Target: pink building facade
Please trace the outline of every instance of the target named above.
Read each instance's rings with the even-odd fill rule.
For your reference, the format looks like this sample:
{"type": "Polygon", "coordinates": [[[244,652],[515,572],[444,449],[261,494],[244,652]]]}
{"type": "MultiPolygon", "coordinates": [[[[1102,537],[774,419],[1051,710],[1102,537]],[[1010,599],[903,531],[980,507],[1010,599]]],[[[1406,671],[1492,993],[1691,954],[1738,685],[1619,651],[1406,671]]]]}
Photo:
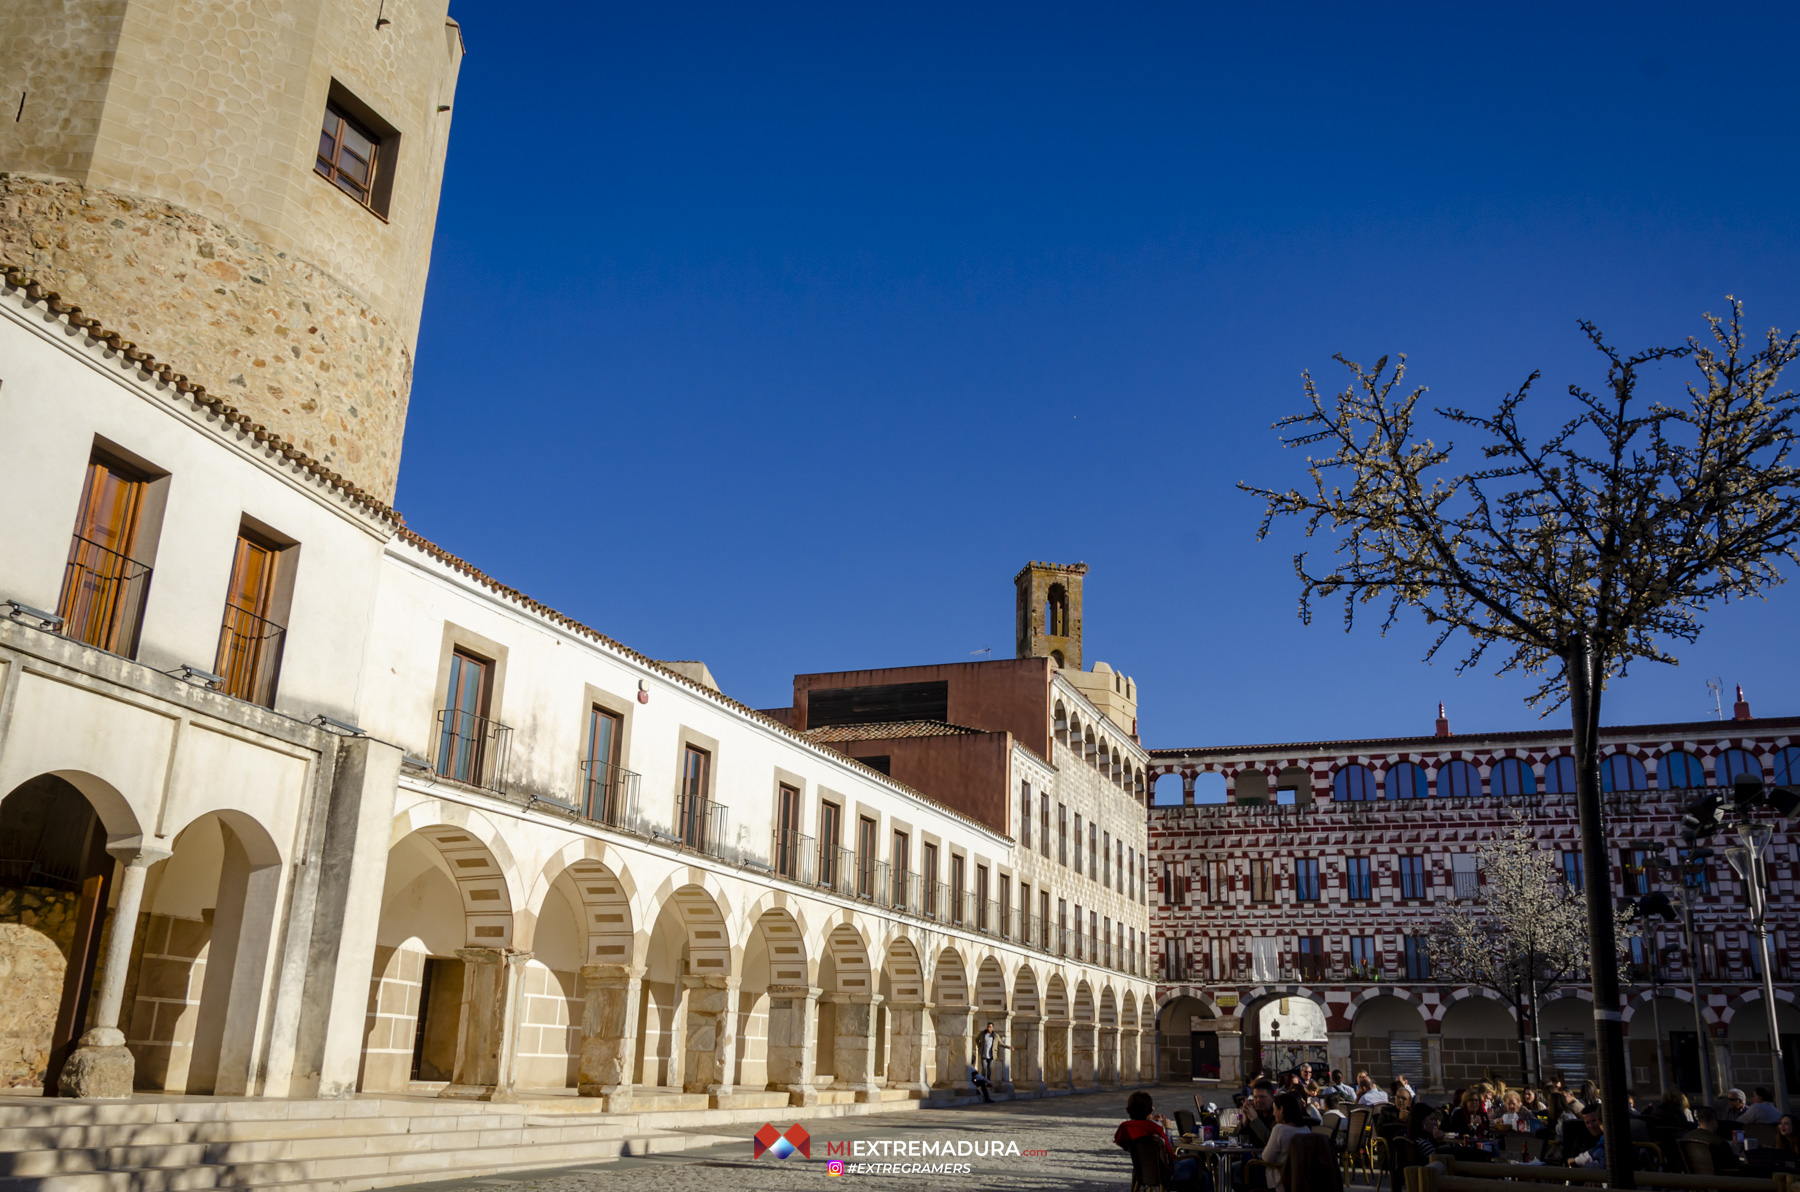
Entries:
{"type": "MultiPolygon", "coordinates": [[[[1233,1086],[1259,1066],[1317,1057],[1385,1080],[1404,1072],[1419,1088],[1453,1088],[1489,1073],[1517,1082],[1525,1062],[1519,1007],[1492,992],[1434,981],[1421,936],[1446,902],[1482,895],[1476,852],[1520,818],[1578,881],[1579,849],[1569,734],[1555,731],[1451,735],[1440,717],[1437,736],[1150,751],[1157,798],[1149,813],[1160,1073],[1233,1086]]],[[[1732,777],[1749,771],[1780,787],[1800,782],[1800,718],[1752,719],[1741,702],[1736,720],[1610,728],[1601,737],[1614,894],[1632,898],[1656,889],[1694,901],[1695,955],[1689,955],[1680,922],[1658,924],[1635,945],[1625,1015],[1631,1075],[1640,1097],[1670,1086],[1699,1093],[1701,1063],[1711,1064],[1716,1086],[1768,1084],[1773,1076],[1765,1006],[1744,889],[1722,855],[1708,861],[1696,887],[1644,866],[1629,842],[1654,839],[1677,857],[1680,817],[1702,788],[1730,790],[1732,777]]],[[[1791,825],[1765,807],[1755,813],[1776,823],[1769,858],[1769,929],[1777,1007],[1791,1084],[1800,1047],[1800,912],[1793,897],[1800,869],[1791,825]]],[[[1592,1007],[1586,987],[1564,987],[1539,1006],[1537,1029],[1545,1070],[1574,1080],[1594,1074],[1592,1007]]]]}

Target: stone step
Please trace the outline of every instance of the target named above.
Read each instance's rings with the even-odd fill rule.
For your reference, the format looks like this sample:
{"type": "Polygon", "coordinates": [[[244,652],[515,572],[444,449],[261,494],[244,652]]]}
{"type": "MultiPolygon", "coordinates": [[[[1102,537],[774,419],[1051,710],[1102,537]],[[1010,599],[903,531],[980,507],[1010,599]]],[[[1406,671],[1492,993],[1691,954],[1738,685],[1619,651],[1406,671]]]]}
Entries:
{"type": "Polygon", "coordinates": [[[0,1174],[0,1192],[179,1192],[215,1188],[277,1188],[290,1192],[346,1192],[423,1181],[442,1174],[468,1177],[557,1166],[609,1162],[625,1154],[663,1153],[741,1140],[726,1136],[664,1132],[637,1132],[631,1137],[601,1142],[529,1143],[312,1158],[293,1157],[242,1162],[212,1162],[178,1165],[122,1166],[99,1170],[0,1174]]]}

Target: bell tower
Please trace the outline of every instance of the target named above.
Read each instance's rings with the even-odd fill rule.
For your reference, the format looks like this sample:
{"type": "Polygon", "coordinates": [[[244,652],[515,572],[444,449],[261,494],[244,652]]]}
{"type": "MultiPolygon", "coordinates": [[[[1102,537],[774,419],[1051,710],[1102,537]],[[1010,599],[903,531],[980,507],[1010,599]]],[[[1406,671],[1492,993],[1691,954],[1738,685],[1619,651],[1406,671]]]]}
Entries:
{"type": "Polygon", "coordinates": [[[1088,569],[1085,563],[1066,565],[1033,561],[1027,564],[1015,577],[1016,597],[1016,658],[1050,657],[1058,668],[1079,672],[1082,668],[1082,582],[1088,569]]]}
{"type": "Polygon", "coordinates": [[[0,10],[0,180],[0,264],[42,286],[385,502],[394,491],[462,42],[445,0],[285,0],[172,3],[168,0],[16,0],[0,10]]]}

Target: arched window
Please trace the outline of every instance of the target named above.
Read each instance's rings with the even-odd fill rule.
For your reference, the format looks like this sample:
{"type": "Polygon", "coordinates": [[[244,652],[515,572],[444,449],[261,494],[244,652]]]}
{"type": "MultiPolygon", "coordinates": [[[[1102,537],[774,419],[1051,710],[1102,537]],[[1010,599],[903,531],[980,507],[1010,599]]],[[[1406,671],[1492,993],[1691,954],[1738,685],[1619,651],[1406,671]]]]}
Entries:
{"type": "Polygon", "coordinates": [[[1705,769],[1702,761],[1691,753],[1676,751],[1665,755],[1659,763],[1658,787],[1665,790],[1686,790],[1702,788],[1706,785],[1705,769]]]}
{"type": "Polygon", "coordinates": [[[1715,764],[1715,774],[1719,785],[1724,786],[1732,785],[1739,776],[1747,774],[1760,782],[1762,778],[1762,767],[1753,755],[1742,749],[1731,749],[1722,753],[1715,764]]]}
{"type": "Polygon", "coordinates": [[[1388,799],[1424,798],[1429,795],[1428,781],[1422,768],[1410,762],[1402,762],[1392,767],[1386,775],[1385,788],[1388,799]]]}
{"type": "Polygon", "coordinates": [[[1537,789],[1535,776],[1531,768],[1517,758],[1505,758],[1493,769],[1490,778],[1495,794],[1505,796],[1527,796],[1536,794],[1537,789]]]}
{"type": "Polygon", "coordinates": [[[1483,791],[1482,780],[1478,769],[1468,761],[1453,760],[1441,767],[1438,774],[1438,795],[1443,796],[1464,797],[1481,795],[1483,791]]]}
{"type": "Polygon", "coordinates": [[[1055,706],[1054,717],[1054,733],[1057,740],[1065,744],[1069,744],[1069,722],[1066,709],[1062,703],[1058,702],[1055,706]]]}
{"type": "Polygon", "coordinates": [[[1549,794],[1571,794],[1575,792],[1576,780],[1575,766],[1572,757],[1565,755],[1548,759],[1545,764],[1545,774],[1544,791],[1549,794]]]}
{"type": "Polygon", "coordinates": [[[1376,801],[1379,797],[1377,785],[1372,773],[1366,766],[1352,763],[1339,769],[1333,777],[1334,801],[1376,801]]]}
{"type": "Polygon", "coordinates": [[[1773,759],[1772,782],[1779,786],[1787,786],[1800,783],[1800,747],[1790,746],[1778,752],[1773,759]]]}
{"type": "Polygon", "coordinates": [[[1059,669],[1063,669],[1065,665],[1064,654],[1059,650],[1053,650],[1050,656],[1055,666],[1059,669]]]}
{"type": "Polygon", "coordinates": [[[1068,636],[1068,611],[1066,590],[1062,584],[1052,584],[1047,591],[1045,613],[1045,632],[1047,636],[1068,636]]]}
{"type": "Polygon", "coordinates": [[[1638,791],[1649,789],[1644,765],[1636,758],[1626,753],[1615,753],[1602,758],[1600,764],[1601,789],[1604,793],[1617,790],[1638,791]]]}

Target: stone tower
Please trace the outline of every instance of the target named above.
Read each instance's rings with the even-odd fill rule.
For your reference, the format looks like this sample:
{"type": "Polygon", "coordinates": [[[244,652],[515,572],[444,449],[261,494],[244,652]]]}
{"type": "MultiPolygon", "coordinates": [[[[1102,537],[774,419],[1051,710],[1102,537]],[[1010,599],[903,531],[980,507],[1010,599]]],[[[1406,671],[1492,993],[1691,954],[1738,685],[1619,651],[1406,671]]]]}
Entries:
{"type": "Polygon", "coordinates": [[[1082,582],[1087,570],[1086,564],[1064,565],[1031,561],[1014,577],[1017,594],[1016,617],[1016,657],[1049,657],[1061,668],[1079,672],[1082,667],[1082,582]]]}
{"type": "Polygon", "coordinates": [[[384,501],[394,489],[462,41],[441,0],[182,0],[10,0],[0,12],[0,262],[19,270],[384,501]]]}

